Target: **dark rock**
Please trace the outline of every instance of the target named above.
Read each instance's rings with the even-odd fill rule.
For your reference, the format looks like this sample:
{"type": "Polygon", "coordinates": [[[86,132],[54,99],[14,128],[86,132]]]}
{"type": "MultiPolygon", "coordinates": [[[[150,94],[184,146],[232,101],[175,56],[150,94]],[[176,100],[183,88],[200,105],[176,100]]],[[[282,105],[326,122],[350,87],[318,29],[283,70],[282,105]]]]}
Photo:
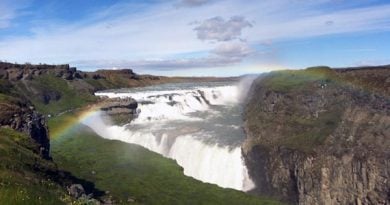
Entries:
{"type": "Polygon", "coordinates": [[[3,69],[0,69],[0,79],[8,79],[8,74],[7,70],[3,69]]]}
{"type": "Polygon", "coordinates": [[[138,104],[134,99],[130,98],[105,98],[100,104],[100,109],[107,115],[103,116],[106,120],[108,123],[111,119],[115,124],[122,125],[132,122],[131,121],[132,119],[136,117],[137,110],[138,104]]]}
{"type": "Polygon", "coordinates": [[[10,69],[9,71],[8,69],[8,74],[9,80],[16,81],[16,80],[20,80],[23,76],[23,71],[19,69],[10,69]]]}
{"type": "Polygon", "coordinates": [[[72,74],[74,75],[72,76],[73,78],[82,79],[83,77],[81,72],[78,71],[72,74]]]}
{"type": "Polygon", "coordinates": [[[48,130],[44,116],[40,114],[28,105],[20,102],[9,102],[0,104],[0,126],[9,126],[14,129],[25,133],[31,137],[37,144],[38,146],[35,151],[40,154],[43,158],[47,159],[51,159],[50,154],[50,145],[48,133],[48,130]]]}
{"type": "Polygon", "coordinates": [[[73,80],[73,74],[71,72],[67,72],[63,74],[62,77],[63,79],[68,80],[73,80]]]}
{"type": "Polygon", "coordinates": [[[71,67],[70,66],[69,71],[72,73],[76,72],[76,67],[71,67]]]}
{"type": "Polygon", "coordinates": [[[32,74],[28,73],[26,74],[24,74],[22,78],[24,80],[32,80],[32,74]]]}
{"type": "Polygon", "coordinates": [[[44,104],[50,104],[48,103],[52,101],[56,101],[60,100],[61,96],[61,93],[60,93],[56,91],[46,91],[41,94],[40,95],[41,99],[44,104]]]}
{"type": "Polygon", "coordinates": [[[69,186],[67,190],[68,190],[68,194],[73,197],[77,199],[83,197],[81,196],[85,196],[85,191],[82,185],[80,184],[73,184],[69,186]]]}

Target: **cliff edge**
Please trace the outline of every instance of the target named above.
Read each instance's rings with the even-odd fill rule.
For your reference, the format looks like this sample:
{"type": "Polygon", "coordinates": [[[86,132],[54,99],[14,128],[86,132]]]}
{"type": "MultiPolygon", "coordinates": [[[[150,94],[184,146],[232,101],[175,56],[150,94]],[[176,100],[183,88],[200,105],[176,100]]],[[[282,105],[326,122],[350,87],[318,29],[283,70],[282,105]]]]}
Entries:
{"type": "Polygon", "coordinates": [[[257,79],[252,86],[244,114],[247,137],[243,147],[244,156],[251,175],[254,179],[257,187],[254,191],[258,193],[277,196],[292,203],[305,205],[324,204],[390,204],[390,70],[390,66],[350,69],[331,69],[327,67],[318,67],[295,71],[282,71],[272,72],[257,79]]]}

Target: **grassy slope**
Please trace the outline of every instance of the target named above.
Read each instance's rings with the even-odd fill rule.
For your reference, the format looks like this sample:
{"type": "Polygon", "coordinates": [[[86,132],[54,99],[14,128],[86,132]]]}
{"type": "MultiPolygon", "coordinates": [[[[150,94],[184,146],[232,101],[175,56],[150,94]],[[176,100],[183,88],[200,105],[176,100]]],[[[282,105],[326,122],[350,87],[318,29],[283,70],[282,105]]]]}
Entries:
{"type": "Polygon", "coordinates": [[[278,93],[283,96],[283,101],[277,103],[275,106],[278,111],[277,113],[268,112],[264,112],[263,109],[270,102],[266,102],[261,98],[268,95],[253,94],[251,102],[247,107],[246,113],[247,125],[253,133],[264,133],[265,138],[261,138],[259,142],[253,142],[260,144],[282,146],[307,152],[311,152],[318,146],[323,144],[327,136],[333,132],[341,119],[341,112],[343,108],[342,101],[335,97],[331,104],[326,104],[327,112],[320,112],[318,117],[307,117],[307,113],[302,110],[301,98],[314,95],[314,92],[319,90],[319,84],[327,84],[328,87],[337,87],[338,77],[328,67],[316,67],[303,70],[290,70],[273,72],[261,79],[255,81],[256,88],[255,93],[271,92],[278,93]],[[275,131],[275,125],[280,125],[281,127],[275,131]]]}
{"type": "MultiPolygon", "coordinates": [[[[176,164],[174,160],[167,159],[158,154],[149,151],[137,145],[129,144],[118,141],[113,141],[101,138],[87,128],[80,125],[61,137],[52,140],[52,155],[61,168],[70,171],[78,177],[95,183],[97,188],[101,190],[107,190],[117,202],[125,203],[129,197],[134,198],[138,204],[280,204],[272,200],[262,199],[248,195],[244,193],[230,189],[222,189],[215,185],[202,183],[192,178],[184,176],[182,168],[176,164]],[[92,174],[93,170],[97,174],[92,174]]],[[[51,129],[55,129],[62,121],[65,122],[72,114],[68,114],[52,120],[56,123],[49,123],[51,129]]]]}
{"type": "Polygon", "coordinates": [[[92,102],[96,101],[96,97],[94,97],[91,93],[84,89],[77,89],[74,85],[76,81],[71,82],[51,75],[44,75],[37,77],[33,81],[18,82],[17,86],[21,91],[27,95],[25,97],[29,99],[36,107],[39,112],[46,114],[55,114],[72,109],[80,107],[92,102]],[[38,92],[41,94],[45,93],[54,92],[58,93],[61,97],[57,100],[51,100],[47,105],[43,102],[40,95],[30,95],[34,92],[38,92]]]}
{"type": "Polygon", "coordinates": [[[29,147],[34,145],[30,138],[20,133],[8,128],[0,128],[0,204],[24,204],[28,205],[43,204],[66,204],[66,202],[70,202],[70,198],[66,195],[66,191],[62,187],[50,180],[43,170],[54,170],[56,169],[53,163],[42,159],[35,153],[33,153],[29,147]]]}

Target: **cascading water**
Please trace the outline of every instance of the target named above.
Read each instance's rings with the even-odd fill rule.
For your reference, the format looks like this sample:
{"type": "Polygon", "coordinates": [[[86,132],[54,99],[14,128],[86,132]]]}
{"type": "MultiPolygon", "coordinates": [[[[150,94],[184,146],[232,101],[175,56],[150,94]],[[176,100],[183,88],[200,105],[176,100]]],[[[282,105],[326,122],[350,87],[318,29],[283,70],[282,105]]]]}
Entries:
{"type": "Polygon", "coordinates": [[[131,124],[124,126],[106,126],[99,117],[99,112],[94,118],[84,122],[103,137],[140,145],[162,155],[176,160],[179,165],[183,167],[185,175],[193,177],[204,182],[216,184],[222,187],[246,191],[252,189],[254,185],[250,178],[242,157],[240,146],[245,136],[241,127],[241,109],[239,101],[240,90],[238,86],[216,83],[206,83],[202,85],[196,85],[188,84],[171,84],[155,87],[141,88],[130,90],[120,90],[96,93],[97,96],[120,97],[132,97],[139,103],[138,116],[131,124]]]}

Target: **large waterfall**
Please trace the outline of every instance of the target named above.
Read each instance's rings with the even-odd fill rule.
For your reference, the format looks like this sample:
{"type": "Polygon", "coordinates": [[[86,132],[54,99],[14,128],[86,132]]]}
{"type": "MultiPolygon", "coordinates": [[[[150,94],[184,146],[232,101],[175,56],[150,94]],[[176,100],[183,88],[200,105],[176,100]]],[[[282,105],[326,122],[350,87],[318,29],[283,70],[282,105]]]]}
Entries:
{"type": "Polygon", "coordinates": [[[170,84],[162,86],[127,90],[120,90],[96,93],[97,96],[120,97],[131,97],[138,101],[138,117],[127,126],[105,125],[99,117],[99,113],[92,119],[84,122],[103,137],[140,145],[148,149],[173,159],[184,169],[184,174],[205,182],[216,184],[222,187],[246,191],[252,189],[254,185],[250,178],[242,157],[240,146],[245,136],[241,127],[241,108],[239,104],[240,89],[237,85],[219,84],[208,84],[203,85],[185,84],[170,84]]]}

